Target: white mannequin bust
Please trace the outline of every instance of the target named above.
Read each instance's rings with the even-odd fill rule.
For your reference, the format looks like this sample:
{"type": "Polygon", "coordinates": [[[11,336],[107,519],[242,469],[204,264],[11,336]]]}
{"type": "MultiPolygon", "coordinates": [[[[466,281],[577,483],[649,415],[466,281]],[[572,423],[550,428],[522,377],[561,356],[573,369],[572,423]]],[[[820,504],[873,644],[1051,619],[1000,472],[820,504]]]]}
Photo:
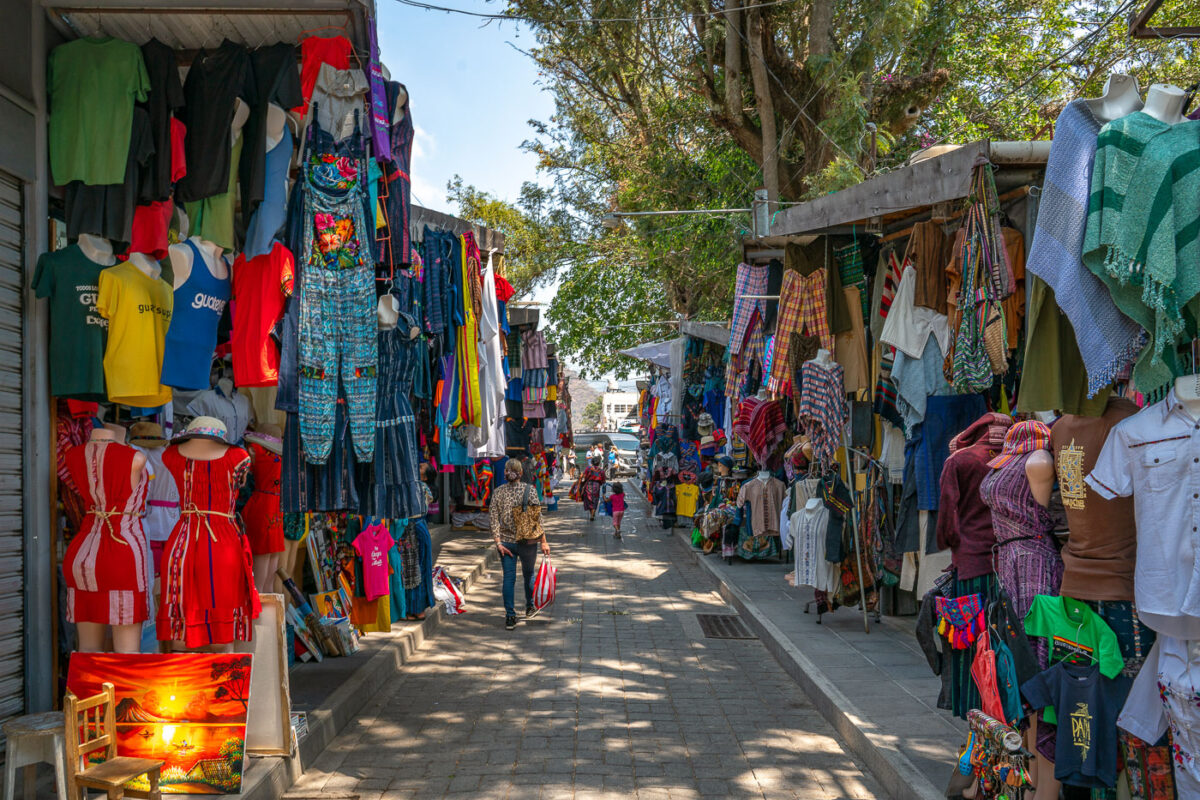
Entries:
{"type": "Polygon", "coordinates": [[[830,367],[835,363],[829,351],[822,348],[818,350],[816,356],[810,360],[824,367],[830,367]]]}
{"type": "Polygon", "coordinates": [[[771,473],[764,469],[757,472],[756,479],[764,483],[766,483],[771,477],[771,473]]]}
{"type": "Polygon", "coordinates": [[[823,504],[820,498],[814,497],[807,500],[805,504],[805,511],[810,514],[814,514],[817,513],[823,504]]]}
{"type": "Polygon", "coordinates": [[[1102,97],[1085,100],[1093,115],[1103,124],[1125,116],[1142,108],[1142,100],[1136,79],[1131,76],[1114,72],[1106,81],[1102,97]]]}
{"type": "Polygon", "coordinates": [[[88,259],[102,266],[113,266],[116,262],[112,244],[104,238],[90,234],[80,234],[77,241],[79,248],[88,259]]]}
{"type": "Polygon", "coordinates": [[[1186,96],[1184,90],[1169,84],[1153,84],[1148,90],[1145,104],[1141,111],[1167,124],[1174,125],[1187,121],[1182,112],[1186,96]]]}
{"type": "Polygon", "coordinates": [[[231,126],[231,143],[236,141],[249,117],[250,112],[250,108],[241,98],[237,98],[233,120],[231,126]]]}
{"type": "MultiPolygon", "coordinates": [[[[198,236],[193,236],[188,239],[199,249],[206,267],[215,278],[222,281],[228,279],[229,275],[228,266],[222,257],[223,249],[218,245],[203,239],[198,236]]],[[[172,266],[174,281],[173,288],[177,290],[184,285],[190,276],[193,265],[193,250],[183,243],[169,246],[169,256],[172,266]]]]}
{"type": "Polygon", "coordinates": [[[1182,376],[1175,380],[1174,385],[1175,396],[1194,418],[1200,420],[1200,373],[1182,376]]]}
{"type": "Polygon", "coordinates": [[[131,253],[128,260],[148,277],[153,279],[157,279],[161,277],[161,266],[157,261],[147,254],[143,253],[131,253]]]}
{"type": "Polygon", "coordinates": [[[270,151],[282,140],[285,127],[288,123],[288,114],[283,108],[271,102],[268,106],[266,118],[266,150],[270,151]]]}

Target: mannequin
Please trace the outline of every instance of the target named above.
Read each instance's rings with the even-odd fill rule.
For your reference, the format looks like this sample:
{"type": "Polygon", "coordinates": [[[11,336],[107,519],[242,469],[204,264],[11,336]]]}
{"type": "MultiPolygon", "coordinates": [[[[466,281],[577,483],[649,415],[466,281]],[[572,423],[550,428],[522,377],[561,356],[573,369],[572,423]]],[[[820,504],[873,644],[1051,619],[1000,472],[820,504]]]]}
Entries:
{"type": "Polygon", "coordinates": [[[162,270],[161,265],[149,255],[144,253],[131,253],[128,258],[129,262],[135,266],[148,277],[154,279],[160,278],[162,270]]]}
{"type": "Polygon", "coordinates": [[[1120,118],[1141,109],[1143,104],[1136,78],[1119,73],[1113,73],[1106,81],[1103,95],[1098,98],[1092,98],[1085,101],[1092,113],[1101,124],[1120,118]]]}
{"type": "Polygon", "coordinates": [[[1153,84],[1148,90],[1145,104],[1141,111],[1169,125],[1174,125],[1186,121],[1186,117],[1182,113],[1187,95],[1184,90],[1169,84],[1153,84]]]}
{"type": "MultiPolygon", "coordinates": [[[[80,652],[104,652],[110,631],[111,635],[112,652],[123,653],[136,653],[140,651],[142,625],[140,621],[128,624],[104,624],[98,622],[75,620],[80,652]]],[[[122,536],[126,529],[125,519],[130,512],[129,507],[124,508],[114,505],[112,500],[105,498],[103,505],[95,498],[94,502],[105,511],[120,514],[94,520],[93,525],[100,530],[98,536],[103,543],[105,536],[120,537],[123,544],[127,544],[122,536]]],[[[146,479],[145,475],[146,455],[136,451],[131,459],[130,484],[134,491],[133,505],[144,505],[144,490],[137,499],[138,490],[146,479]]],[[[115,431],[106,426],[93,429],[86,447],[95,452],[95,445],[108,446],[123,446],[115,431]]],[[[64,571],[72,572],[71,564],[76,560],[70,550],[64,562],[64,571]]],[[[110,564],[98,559],[92,567],[98,573],[104,571],[110,564]]],[[[80,549],[86,544],[83,540],[91,537],[91,532],[81,531],[77,539],[80,543],[80,549]]],[[[141,533],[140,517],[136,523],[136,532],[141,533]]],[[[104,462],[92,460],[92,464],[104,462]]],[[[143,591],[149,591],[148,584],[143,591]]],[[[144,545],[144,532],[141,536],[144,545]]]]}
{"type": "Polygon", "coordinates": [[[828,368],[834,365],[834,361],[829,351],[824,349],[819,349],[816,355],[812,360],[823,367],[828,368]]]}
{"type": "Polygon", "coordinates": [[[106,239],[90,234],[80,234],[76,243],[80,249],[89,260],[104,266],[113,266],[116,262],[112,244],[106,239]]]}
{"type": "Polygon", "coordinates": [[[266,124],[265,128],[266,148],[268,152],[272,149],[282,140],[285,127],[289,122],[288,113],[275,103],[269,103],[267,111],[266,124]]]}
{"type": "Polygon", "coordinates": [[[1047,451],[1040,450],[1031,454],[1025,465],[1025,471],[1034,498],[1041,507],[1049,507],[1055,475],[1054,462],[1053,456],[1047,451]]]}
{"type": "MultiPolygon", "coordinates": [[[[223,251],[220,246],[202,239],[198,235],[188,238],[199,250],[205,265],[213,277],[221,282],[229,279],[229,266],[222,257],[223,251]]],[[[169,251],[174,280],[173,289],[178,290],[187,282],[193,267],[193,251],[185,243],[170,246],[169,251]]]]}
{"type": "Polygon", "coordinates": [[[242,513],[253,555],[253,570],[259,594],[275,592],[276,570],[280,567],[287,543],[282,536],[283,525],[280,510],[280,475],[282,450],[282,430],[273,425],[263,424],[258,430],[246,433],[245,440],[251,456],[254,479],[254,490],[242,513]]]}
{"type": "Polygon", "coordinates": [[[399,300],[389,292],[381,296],[377,303],[377,314],[378,330],[383,331],[393,330],[398,324],[400,320],[399,300]]]}
{"type": "Polygon", "coordinates": [[[240,98],[237,97],[234,115],[231,125],[231,142],[235,142],[240,135],[242,130],[250,115],[250,109],[247,103],[240,98]]]}
{"type": "Polygon", "coordinates": [[[771,478],[771,473],[765,469],[761,469],[756,476],[756,479],[764,483],[771,478]]]}
{"type": "Polygon", "coordinates": [[[1200,373],[1190,375],[1186,375],[1176,379],[1174,383],[1174,391],[1176,397],[1194,419],[1200,419],[1200,373]]]}
{"type": "Polygon", "coordinates": [[[104,423],[103,429],[111,434],[111,439],[121,444],[126,444],[127,431],[125,427],[116,423],[104,423]]]}

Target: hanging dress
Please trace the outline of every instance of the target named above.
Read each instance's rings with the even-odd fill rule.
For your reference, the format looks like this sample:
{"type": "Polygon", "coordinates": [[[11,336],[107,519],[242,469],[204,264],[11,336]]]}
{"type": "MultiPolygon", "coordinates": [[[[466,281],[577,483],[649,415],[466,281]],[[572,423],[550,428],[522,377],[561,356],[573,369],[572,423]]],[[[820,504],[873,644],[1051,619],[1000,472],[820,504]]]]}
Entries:
{"type": "Polygon", "coordinates": [[[390,519],[404,519],[422,517],[427,513],[420,481],[418,461],[420,452],[417,440],[416,421],[409,399],[418,359],[422,357],[422,340],[409,338],[410,329],[416,324],[409,315],[402,313],[397,327],[377,333],[380,364],[377,401],[375,480],[371,496],[373,503],[371,514],[390,519]]]}
{"type": "Polygon", "coordinates": [[[181,642],[188,648],[252,640],[253,622],[262,608],[253,580],[250,549],[234,511],[238,492],[244,481],[251,461],[245,450],[230,446],[222,456],[209,462],[187,459],[175,445],[165,451],[163,461],[177,482],[181,500],[181,517],[167,543],[163,559],[157,629],[158,640],[181,642]]]}
{"type": "Polygon", "coordinates": [[[148,544],[141,520],[150,479],[144,468],[136,486],[130,485],[133,462],[137,452],[134,448],[112,441],[86,442],[68,451],[65,457],[66,467],[87,508],[78,533],[67,546],[63,570],[67,593],[67,618],[69,622],[114,625],[139,624],[148,617],[148,589],[151,584],[148,544]]]}
{"type": "Polygon", "coordinates": [[[251,552],[256,556],[276,553],[284,551],[283,519],[280,508],[280,494],[282,457],[256,442],[252,442],[247,445],[252,459],[253,491],[242,512],[247,538],[251,552]]]}

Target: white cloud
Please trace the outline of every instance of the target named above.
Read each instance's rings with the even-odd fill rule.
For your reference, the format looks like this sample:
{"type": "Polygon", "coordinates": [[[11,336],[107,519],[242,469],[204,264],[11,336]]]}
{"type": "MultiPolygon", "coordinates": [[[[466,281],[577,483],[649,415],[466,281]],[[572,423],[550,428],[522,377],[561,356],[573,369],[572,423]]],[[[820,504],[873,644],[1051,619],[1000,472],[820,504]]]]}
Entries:
{"type": "Polygon", "coordinates": [[[420,159],[432,157],[436,150],[436,140],[426,130],[419,125],[414,124],[414,135],[412,156],[414,163],[420,159]]]}

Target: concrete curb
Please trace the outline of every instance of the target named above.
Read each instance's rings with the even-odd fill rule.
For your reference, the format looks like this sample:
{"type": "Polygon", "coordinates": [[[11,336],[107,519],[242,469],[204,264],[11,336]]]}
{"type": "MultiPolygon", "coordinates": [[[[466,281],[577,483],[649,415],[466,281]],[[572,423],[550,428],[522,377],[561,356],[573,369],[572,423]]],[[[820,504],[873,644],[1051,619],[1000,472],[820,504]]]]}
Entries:
{"type": "MultiPolygon", "coordinates": [[[[293,756],[285,758],[254,758],[248,760],[241,797],[247,800],[279,800],[332,741],[377,693],[378,687],[395,674],[410,660],[425,641],[432,637],[448,615],[440,604],[418,625],[412,625],[367,660],[317,708],[309,711],[307,717],[309,732],[293,756]]],[[[498,551],[493,547],[488,547],[468,574],[455,576],[464,579],[463,590],[465,596],[476,582],[499,561],[498,551]]],[[[448,527],[441,526],[430,533],[441,542],[451,533],[448,527]]]]}
{"type": "MultiPolygon", "coordinates": [[[[907,757],[872,729],[872,723],[823,673],[809,658],[786,637],[742,590],[728,582],[705,555],[691,547],[690,532],[678,531],[672,538],[688,552],[713,578],[723,599],[738,612],[788,674],[800,686],[854,754],[860,758],[893,800],[946,800],[945,792],[930,782],[907,757]]],[[[639,490],[638,497],[647,507],[648,519],[652,519],[653,510],[639,490]]]]}

